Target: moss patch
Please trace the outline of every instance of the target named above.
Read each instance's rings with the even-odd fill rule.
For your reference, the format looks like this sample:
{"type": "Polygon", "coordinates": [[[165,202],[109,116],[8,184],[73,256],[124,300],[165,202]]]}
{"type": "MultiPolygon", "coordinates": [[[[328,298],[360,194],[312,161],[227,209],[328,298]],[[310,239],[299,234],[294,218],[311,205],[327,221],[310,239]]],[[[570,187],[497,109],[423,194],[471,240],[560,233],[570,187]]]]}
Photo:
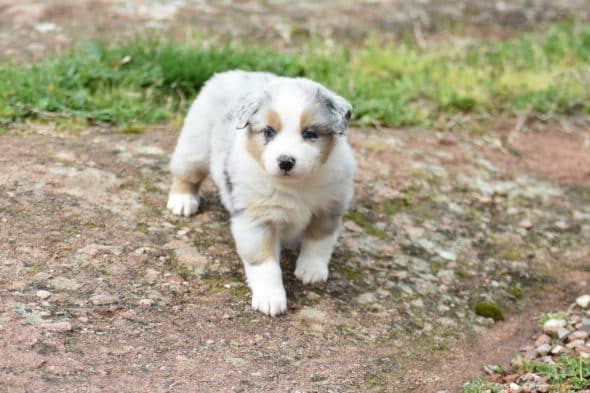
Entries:
{"type": "Polygon", "coordinates": [[[504,314],[500,307],[494,303],[486,302],[480,302],[475,305],[474,310],[475,313],[480,316],[494,319],[494,321],[502,321],[505,319],[504,314]]]}

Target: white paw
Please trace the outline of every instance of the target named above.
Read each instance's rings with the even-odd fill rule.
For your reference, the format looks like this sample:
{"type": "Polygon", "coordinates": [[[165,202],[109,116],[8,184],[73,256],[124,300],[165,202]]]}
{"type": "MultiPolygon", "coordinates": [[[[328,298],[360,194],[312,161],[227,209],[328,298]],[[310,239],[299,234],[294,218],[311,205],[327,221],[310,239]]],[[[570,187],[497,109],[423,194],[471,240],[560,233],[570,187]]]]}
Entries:
{"type": "Polygon", "coordinates": [[[193,194],[183,193],[170,193],[168,199],[167,208],[172,211],[173,214],[178,215],[190,216],[198,211],[199,203],[199,198],[193,194]]]}
{"type": "Polygon", "coordinates": [[[320,282],[326,282],[329,273],[327,264],[320,262],[303,262],[297,261],[296,268],[294,274],[298,278],[305,284],[320,282]]]}
{"type": "Polygon", "coordinates": [[[252,308],[270,316],[275,316],[286,312],[287,308],[287,300],[285,290],[281,288],[282,289],[266,289],[253,291],[252,298],[252,308]]]}

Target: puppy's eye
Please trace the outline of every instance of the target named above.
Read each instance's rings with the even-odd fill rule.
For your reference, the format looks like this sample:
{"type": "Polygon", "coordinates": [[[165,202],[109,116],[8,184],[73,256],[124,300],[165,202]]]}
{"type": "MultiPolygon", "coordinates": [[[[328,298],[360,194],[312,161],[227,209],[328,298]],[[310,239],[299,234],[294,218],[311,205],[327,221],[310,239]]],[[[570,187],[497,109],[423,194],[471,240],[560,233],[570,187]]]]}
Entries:
{"type": "Polygon", "coordinates": [[[303,139],[312,140],[314,140],[318,138],[318,134],[310,129],[305,129],[302,133],[302,135],[303,139]]]}
{"type": "Polygon", "coordinates": [[[270,126],[267,126],[263,131],[264,136],[267,142],[268,141],[272,139],[276,136],[277,132],[270,126]]]}

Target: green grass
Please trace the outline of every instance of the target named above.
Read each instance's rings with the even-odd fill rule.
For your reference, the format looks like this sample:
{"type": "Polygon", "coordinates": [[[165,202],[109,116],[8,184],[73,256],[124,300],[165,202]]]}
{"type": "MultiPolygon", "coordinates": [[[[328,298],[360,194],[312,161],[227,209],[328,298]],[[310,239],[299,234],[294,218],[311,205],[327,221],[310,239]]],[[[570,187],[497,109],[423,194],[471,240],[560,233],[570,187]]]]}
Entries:
{"type": "Polygon", "coordinates": [[[585,360],[566,356],[562,356],[556,364],[551,365],[540,363],[535,367],[535,372],[549,377],[549,381],[556,392],[581,392],[582,390],[590,388],[590,359],[585,360]]]}
{"type": "MultiPolygon", "coordinates": [[[[571,393],[580,392],[590,388],[590,359],[582,359],[563,355],[553,364],[549,364],[538,362],[527,362],[525,367],[521,368],[523,372],[533,372],[541,376],[546,376],[551,387],[549,392],[567,392],[571,393]]],[[[481,393],[488,390],[493,393],[501,391],[501,386],[497,384],[489,382],[483,379],[476,379],[465,383],[463,393],[481,393]]]]}
{"type": "Polygon", "coordinates": [[[524,35],[508,41],[479,41],[459,45],[450,41],[425,49],[410,43],[384,44],[372,40],[349,50],[329,49],[321,45],[310,45],[290,54],[263,49],[234,46],[208,48],[176,42],[137,41],[127,45],[115,46],[92,44],[32,66],[0,64],[0,123],[18,122],[30,118],[74,118],[93,123],[124,126],[162,122],[184,112],[203,84],[213,73],[235,68],[270,71],[290,76],[305,76],[325,84],[351,100],[355,108],[354,123],[364,125],[378,124],[386,126],[436,125],[455,116],[466,114],[477,117],[519,114],[525,112],[543,119],[590,112],[590,27],[570,24],[556,24],[541,35],[524,35]]]}
{"type": "Polygon", "coordinates": [[[491,393],[498,393],[501,389],[501,385],[494,383],[481,379],[478,379],[467,382],[463,388],[463,393],[481,393],[487,391],[491,393]]]}

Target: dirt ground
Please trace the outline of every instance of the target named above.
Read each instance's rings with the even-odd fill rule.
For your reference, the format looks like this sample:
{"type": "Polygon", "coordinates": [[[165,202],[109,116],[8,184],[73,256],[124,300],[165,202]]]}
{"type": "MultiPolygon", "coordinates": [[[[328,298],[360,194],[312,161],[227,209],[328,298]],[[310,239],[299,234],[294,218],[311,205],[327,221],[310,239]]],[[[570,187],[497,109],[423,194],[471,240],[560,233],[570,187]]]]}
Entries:
{"type": "MultiPolygon", "coordinates": [[[[189,391],[284,392],[412,392],[457,391],[463,381],[479,373],[483,364],[506,361],[531,334],[531,319],[549,307],[560,307],[588,285],[590,254],[590,155],[587,129],[557,126],[515,127],[516,119],[494,123],[484,135],[416,129],[394,130],[352,129],[349,134],[359,162],[356,197],[331,266],[331,279],[324,285],[304,286],[293,278],[294,254],[283,255],[290,312],[271,319],[249,309],[249,296],[228,230],[228,219],[210,182],[206,183],[202,212],[193,218],[175,217],[164,209],[169,183],[167,164],[178,131],[174,126],[147,127],[142,134],[130,135],[99,127],[75,132],[51,124],[31,123],[16,125],[0,133],[0,392],[184,392],[189,391]],[[473,306],[482,300],[499,304],[507,318],[502,323],[475,315],[473,306]]],[[[20,60],[45,55],[54,48],[67,48],[86,37],[111,36],[121,39],[137,33],[138,22],[181,35],[191,18],[213,31],[223,12],[199,2],[135,2],[47,2],[0,2],[0,53],[20,60]]],[[[495,18],[489,26],[499,26],[506,6],[438,1],[422,10],[428,15],[440,15],[445,6],[495,18]]],[[[267,15],[269,9],[285,7],[282,2],[228,2],[229,9],[250,15],[235,34],[241,37],[267,15]],[[244,7],[258,8],[253,17],[244,7]]],[[[295,13],[271,15],[280,20],[309,20],[306,13],[351,14],[350,8],[338,2],[303,2],[295,13]]],[[[584,9],[584,2],[536,2],[531,9],[544,8],[530,20],[552,20],[584,9]]],[[[394,2],[362,2],[374,11],[358,22],[359,28],[395,31],[386,24],[383,10],[392,10],[394,2]]],[[[326,24],[337,35],[339,15],[326,24]]],[[[286,45],[288,37],[281,37],[275,44],[286,45]]],[[[459,15],[446,20],[471,21],[459,15]]]]}

